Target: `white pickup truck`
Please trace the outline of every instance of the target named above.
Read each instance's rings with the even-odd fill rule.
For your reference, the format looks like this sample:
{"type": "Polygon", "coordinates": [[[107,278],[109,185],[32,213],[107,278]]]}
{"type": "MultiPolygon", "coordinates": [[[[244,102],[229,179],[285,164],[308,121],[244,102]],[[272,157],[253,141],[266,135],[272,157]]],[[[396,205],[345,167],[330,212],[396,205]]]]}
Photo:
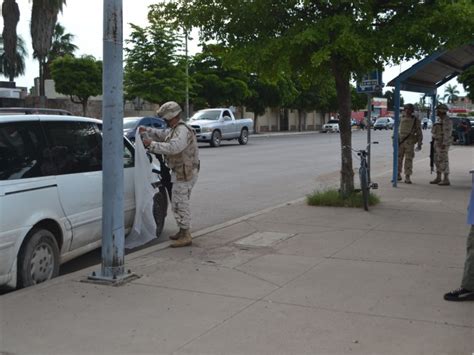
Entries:
{"type": "Polygon", "coordinates": [[[243,145],[247,144],[249,137],[249,133],[253,128],[253,119],[236,119],[230,109],[222,108],[213,108],[211,109],[204,109],[196,112],[190,119],[188,123],[192,126],[196,133],[197,141],[200,142],[207,142],[213,147],[218,147],[222,140],[230,140],[237,139],[239,144],[243,145]]]}

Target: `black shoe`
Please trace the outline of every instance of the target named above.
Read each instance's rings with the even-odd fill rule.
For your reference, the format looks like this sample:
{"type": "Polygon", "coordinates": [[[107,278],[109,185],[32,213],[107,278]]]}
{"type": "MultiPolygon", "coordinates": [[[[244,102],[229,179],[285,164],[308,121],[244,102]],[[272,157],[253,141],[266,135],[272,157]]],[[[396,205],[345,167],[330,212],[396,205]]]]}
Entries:
{"type": "Polygon", "coordinates": [[[474,301],[474,291],[471,291],[464,288],[460,288],[445,294],[444,296],[444,300],[451,301],[474,301]]]}

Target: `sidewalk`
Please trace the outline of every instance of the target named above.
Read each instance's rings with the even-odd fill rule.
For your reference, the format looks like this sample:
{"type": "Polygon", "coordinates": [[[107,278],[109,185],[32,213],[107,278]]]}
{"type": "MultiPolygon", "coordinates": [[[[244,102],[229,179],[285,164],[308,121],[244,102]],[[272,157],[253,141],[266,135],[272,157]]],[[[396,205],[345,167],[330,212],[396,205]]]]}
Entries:
{"type": "Polygon", "coordinates": [[[301,200],[273,208],[199,233],[191,248],[168,249],[166,243],[127,256],[127,267],[142,277],[119,288],[80,282],[96,267],[0,297],[0,352],[20,354],[351,354],[468,354],[474,353],[474,303],[452,303],[442,300],[443,293],[460,286],[467,234],[466,211],[471,185],[470,169],[474,167],[473,150],[467,146],[450,150],[451,177],[452,187],[443,187],[427,184],[434,177],[425,171],[426,161],[414,167],[413,185],[400,184],[397,189],[390,187],[390,172],[374,178],[379,184],[381,204],[369,210],[309,207],[301,200]]]}

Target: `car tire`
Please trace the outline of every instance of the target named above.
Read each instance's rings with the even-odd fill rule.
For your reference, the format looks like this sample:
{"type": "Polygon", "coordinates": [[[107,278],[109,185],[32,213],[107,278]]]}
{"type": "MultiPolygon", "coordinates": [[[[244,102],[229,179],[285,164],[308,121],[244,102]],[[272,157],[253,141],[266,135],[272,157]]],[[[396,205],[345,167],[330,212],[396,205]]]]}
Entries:
{"type": "Polygon", "coordinates": [[[245,128],[244,127],[241,131],[240,135],[238,139],[239,144],[242,145],[246,145],[248,143],[249,135],[248,130],[245,128]]]}
{"type": "Polygon", "coordinates": [[[163,230],[165,222],[165,219],[167,215],[168,205],[168,200],[165,188],[161,187],[157,193],[153,197],[153,214],[156,226],[156,237],[159,238],[163,230]]]}
{"type": "Polygon", "coordinates": [[[22,247],[18,256],[18,288],[27,287],[49,280],[55,277],[59,274],[60,257],[59,256],[59,248],[55,238],[52,232],[46,229],[40,228],[33,228],[28,234],[22,247]]]}
{"type": "Polygon", "coordinates": [[[216,147],[220,146],[221,140],[221,134],[218,130],[214,130],[216,131],[213,131],[210,142],[210,146],[212,147],[216,147]]]}

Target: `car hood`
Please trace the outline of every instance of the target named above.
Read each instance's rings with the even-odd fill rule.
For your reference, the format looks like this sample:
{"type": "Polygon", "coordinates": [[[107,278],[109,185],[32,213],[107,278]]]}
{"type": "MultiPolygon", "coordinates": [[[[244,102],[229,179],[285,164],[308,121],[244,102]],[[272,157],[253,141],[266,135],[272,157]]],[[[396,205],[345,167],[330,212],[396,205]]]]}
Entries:
{"type": "Polygon", "coordinates": [[[205,126],[214,124],[218,123],[218,121],[204,120],[192,120],[194,121],[189,121],[188,124],[193,125],[205,126]]]}

